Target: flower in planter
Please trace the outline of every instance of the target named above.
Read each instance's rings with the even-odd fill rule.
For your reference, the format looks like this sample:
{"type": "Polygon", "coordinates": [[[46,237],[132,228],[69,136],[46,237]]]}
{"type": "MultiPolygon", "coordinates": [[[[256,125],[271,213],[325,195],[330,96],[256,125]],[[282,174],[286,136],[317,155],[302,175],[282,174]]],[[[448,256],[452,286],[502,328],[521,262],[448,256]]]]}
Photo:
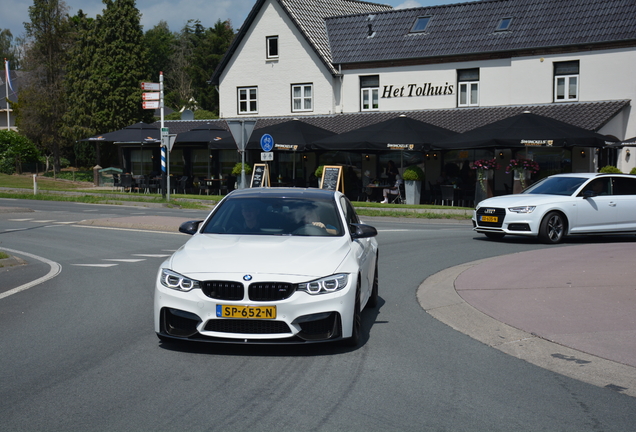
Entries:
{"type": "Polygon", "coordinates": [[[474,161],[471,168],[477,170],[477,179],[481,187],[484,192],[486,191],[486,181],[487,177],[485,172],[489,170],[496,170],[500,168],[500,166],[495,157],[492,159],[483,159],[474,161]]]}
{"type": "Polygon", "coordinates": [[[518,173],[522,188],[526,188],[525,181],[525,172],[532,174],[538,172],[540,168],[538,163],[532,160],[519,158],[521,159],[511,159],[507,168],[506,169],[506,173],[509,173],[513,171],[517,171],[518,173]]]}

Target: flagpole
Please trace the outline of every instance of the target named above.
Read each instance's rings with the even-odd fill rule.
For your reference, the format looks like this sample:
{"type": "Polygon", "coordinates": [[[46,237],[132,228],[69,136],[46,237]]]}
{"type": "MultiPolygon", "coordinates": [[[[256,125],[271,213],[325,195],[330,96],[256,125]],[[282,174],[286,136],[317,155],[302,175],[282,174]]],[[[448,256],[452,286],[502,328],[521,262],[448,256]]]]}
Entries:
{"type": "Polygon", "coordinates": [[[8,62],[6,58],[4,58],[5,74],[5,99],[7,115],[7,130],[10,131],[10,123],[9,100],[8,95],[9,97],[9,77],[8,62]]]}

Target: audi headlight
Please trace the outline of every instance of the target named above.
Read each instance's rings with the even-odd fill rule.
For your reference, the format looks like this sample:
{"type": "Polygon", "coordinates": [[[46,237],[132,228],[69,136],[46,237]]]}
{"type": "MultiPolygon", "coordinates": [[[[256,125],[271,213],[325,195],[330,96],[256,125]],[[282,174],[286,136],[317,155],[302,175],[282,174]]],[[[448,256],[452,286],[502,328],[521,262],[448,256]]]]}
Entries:
{"type": "Polygon", "coordinates": [[[518,206],[520,207],[515,207],[507,208],[510,212],[526,214],[531,213],[535,210],[536,206],[518,206]]]}
{"type": "Polygon", "coordinates": [[[168,288],[186,292],[196,288],[200,288],[200,282],[196,280],[191,279],[172,271],[168,269],[162,269],[161,276],[160,280],[162,285],[168,288]]]}
{"type": "Polygon", "coordinates": [[[298,284],[297,290],[306,292],[313,295],[331,293],[345,288],[348,282],[349,274],[337,274],[334,275],[308,282],[298,284]]]}

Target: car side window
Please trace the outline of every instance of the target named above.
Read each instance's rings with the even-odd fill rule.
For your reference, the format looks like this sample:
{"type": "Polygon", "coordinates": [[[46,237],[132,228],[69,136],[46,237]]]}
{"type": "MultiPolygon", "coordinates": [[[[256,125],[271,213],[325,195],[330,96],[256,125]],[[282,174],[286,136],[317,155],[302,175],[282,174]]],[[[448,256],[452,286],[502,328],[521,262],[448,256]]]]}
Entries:
{"type": "Polygon", "coordinates": [[[580,195],[581,197],[587,191],[592,191],[594,194],[594,196],[603,196],[612,195],[611,186],[611,182],[609,177],[605,177],[599,178],[593,180],[587,184],[581,192],[580,195]]]}
{"type": "Polygon", "coordinates": [[[353,223],[359,223],[359,219],[349,200],[344,196],[340,198],[340,202],[343,209],[347,226],[348,227],[353,223]]]}
{"type": "Polygon", "coordinates": [[[636,195],[636,178],[615,177],[613,180],[613,195],[636,195]]]}

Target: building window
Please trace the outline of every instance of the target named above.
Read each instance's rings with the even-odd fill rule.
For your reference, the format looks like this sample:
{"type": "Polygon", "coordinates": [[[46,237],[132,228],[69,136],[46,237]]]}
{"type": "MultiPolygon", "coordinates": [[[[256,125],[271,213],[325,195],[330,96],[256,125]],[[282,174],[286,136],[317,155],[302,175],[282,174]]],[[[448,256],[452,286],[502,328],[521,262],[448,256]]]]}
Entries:
{"type": "Polygon", "coordinates": [[[268,36],[270,37],[266,37],[266,55],[268,59],[275,59],[279,57],[278,42],[278,36],[268,36]]]}
{"type": "Polygon", "coordinates": [[[479,68],[473,69],[457,70],[458,78],[458,107],[475,106],[479,106],[479,68]]]}
{"type": "Polygon", "coordinates": [[[579,77],[579,61],[569,61],[567,62],[558,62],[554,63],[554,102],[571,101],[578,101],[579,77]]]}
{"type": "Polygon", "coordinates": [[[424,32],[431,18],[430,16],[426,16],[424,17],[418,17],[415,22],[411,30],[410,31],[411,33],[424,32]]]}
{"type": "Polygon", "coordinates": [[[297,84],[292,86],[292,112],[308,111],[312,111],[313,107],[313,84],[297,84]]]}
{"type": "Polygon", "coordinates": [[[258,112],[257,97],[257,87],[246,87],[242,88],[238,88],[238,114],[252,114],[258,112]]]}
{"type": "Polygon", "coordinates": [[[379,109],[379,75],[372,75],[370,76],[360,76],[361,100],[361,111],[371,111],[379,109]]]}
{"type": "Polygon", "coordinates": [[[512,21],[512,20],[511,16],[507,18],[502,18],[499,22],[495,30],[496,31],[504,31],[508,30],[510,26],[512,21]]]}

